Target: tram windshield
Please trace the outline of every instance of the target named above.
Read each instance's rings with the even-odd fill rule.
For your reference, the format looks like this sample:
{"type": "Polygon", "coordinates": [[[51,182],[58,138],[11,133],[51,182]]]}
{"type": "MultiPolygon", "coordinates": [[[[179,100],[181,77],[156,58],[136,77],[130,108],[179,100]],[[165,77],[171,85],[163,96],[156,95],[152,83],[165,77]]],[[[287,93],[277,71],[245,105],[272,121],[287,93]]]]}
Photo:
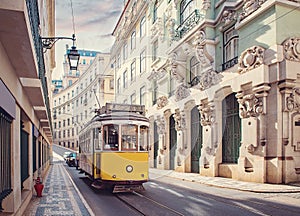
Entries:
{"type": "Polygon", "coordinates": [[[118,150],[119,144],[119,125],[109,124],[111,125],[104,125],[103,128],[103,136],[104,144],[103,142],[104,148],[104,150],[118,150]]]}
{"type": "Polygon", "coordinates": [[[138,130],[138,126],[136,125],[132,125],[128,124],[130,125],[122,125],[122,150],[125,151],[131,150],[136,151],[137,149],[137,144],[138,130]]]}

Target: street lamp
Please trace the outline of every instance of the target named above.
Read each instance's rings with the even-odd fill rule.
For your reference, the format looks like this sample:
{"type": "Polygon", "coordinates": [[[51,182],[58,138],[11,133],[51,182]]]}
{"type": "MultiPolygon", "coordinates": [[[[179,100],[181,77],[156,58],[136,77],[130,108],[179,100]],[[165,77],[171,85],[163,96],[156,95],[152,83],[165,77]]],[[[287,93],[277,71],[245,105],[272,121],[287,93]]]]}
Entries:
{"type": "Polygon", "coordinates": [[[51,49],[55,43],[59,40],[64,39],[72,40],[73,42],[73,46],[70,48],[72,49],[68,51],[68,59],[70,67],[70,70],[77,70],[79,61],[80,55],[76,49],[75,42],[76,41],[75,34],[73,34],[72,37],[41,37],[42,44],[43,48],[47,49],[51,49]]]}

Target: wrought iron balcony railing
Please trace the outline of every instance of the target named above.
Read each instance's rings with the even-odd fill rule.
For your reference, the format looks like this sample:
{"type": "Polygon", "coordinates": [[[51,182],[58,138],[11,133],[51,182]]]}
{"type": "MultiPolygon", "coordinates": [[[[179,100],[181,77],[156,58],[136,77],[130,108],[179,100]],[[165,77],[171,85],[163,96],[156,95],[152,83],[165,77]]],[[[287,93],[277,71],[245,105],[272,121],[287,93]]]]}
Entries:
{"type": "Polygon", "coordinates": [[[234,57],[234,58],[222,64],[222,69],[223,71],[234,66],[234,65],[238,63],[238,57],[234,57]]]}
{"type": "Polygon", "coordinates": [[[177,28],[175,31],[175,33],[174,40],[178,40],[180,39],[189,31],[195,26],[202,20],[204,19],[204,16],[200,14],[199,10],[197,9],[189,15],[177,28]]]}

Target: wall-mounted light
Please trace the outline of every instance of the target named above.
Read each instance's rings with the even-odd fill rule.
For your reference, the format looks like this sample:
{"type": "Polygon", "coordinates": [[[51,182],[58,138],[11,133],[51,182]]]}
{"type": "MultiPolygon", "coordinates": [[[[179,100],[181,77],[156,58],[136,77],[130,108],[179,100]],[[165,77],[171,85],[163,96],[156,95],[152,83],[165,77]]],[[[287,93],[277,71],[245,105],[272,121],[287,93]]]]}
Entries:
{"type": "Polygon", "coordinates": [[[80,55],[76,49],[75,42],[76,41],[75,34],[73,34],[72,37],[41,37],[42,46],[47,50],[47,49],[51,49],[55,43],[59,40],[65,39],[74,41],[73,42],[73,47],[72,45],[71,50],[68,50],[68,59],[70,67],[70,70],[77,70],[79,62],[80,55]]]}

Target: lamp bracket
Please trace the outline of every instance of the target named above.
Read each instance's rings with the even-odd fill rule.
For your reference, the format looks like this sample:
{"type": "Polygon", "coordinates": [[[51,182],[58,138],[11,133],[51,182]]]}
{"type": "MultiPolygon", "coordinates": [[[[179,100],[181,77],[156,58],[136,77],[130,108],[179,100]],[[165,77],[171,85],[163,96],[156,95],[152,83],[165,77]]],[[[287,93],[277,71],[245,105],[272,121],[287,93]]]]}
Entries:
{"type": "Polygon", "coordinates": [[[51,49],[55,43],[59,40],[65,39],[70,40],[74,41],[73,42],[73,46],[74,44],[74,43],[76,39],[75,40],[75,35],[72,36],[74,37],[39,37],[41,38],[42,46],[43,48],[47,49],[51,49]]]}

